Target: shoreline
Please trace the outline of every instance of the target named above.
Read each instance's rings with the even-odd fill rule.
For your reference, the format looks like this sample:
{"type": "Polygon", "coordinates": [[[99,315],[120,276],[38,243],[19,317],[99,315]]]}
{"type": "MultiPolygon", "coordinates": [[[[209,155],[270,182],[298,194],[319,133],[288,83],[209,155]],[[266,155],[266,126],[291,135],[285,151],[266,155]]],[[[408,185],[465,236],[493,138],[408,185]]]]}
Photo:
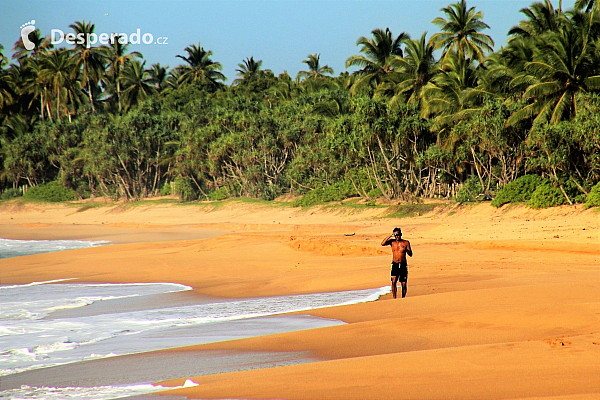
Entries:
{"type": "Polygon", "coordinates": [[[200,207],[144,206],[120,210],[116,207],[92,208],[78,212],[67,205],[0,205],[0,238],[36,238],[51,231],[55,238],[113,238],[115,245],[0,260],[0,275],[3,283],[22,283],[72,277],[84,282],[171,282],[194,287],[194,296],[241,298],[362,289],[389,285],[389,250],[379,246],[382,237],[395,226],[400,226],[416,254],[409,262],[408,297],[392,301],[389,294],[375,302],[314,310],[300,313],[344,321],[344,325],[249,338],[161,351],[167,354],[208,354],[215,351],[248,352],[307,352],[319,362],[197,377],[192,370],[162,384],[180,387],[188,378],[201,385],[165,393],[190,398],[398,398],[430,399],[471,398],[511,398],[578,399],[600,397],[600,318],[600,280],[600,213],[576,207],[535,210],[512,206],[495,209],[486,204],[458,208],[405,219],[380,218],[376,212],[353,213],[318,209],[305,210],[249,204],[230,204],[210,211],[200,207]],[[401,375],[406,381],[400,392],[388,383],[401,375]]]}

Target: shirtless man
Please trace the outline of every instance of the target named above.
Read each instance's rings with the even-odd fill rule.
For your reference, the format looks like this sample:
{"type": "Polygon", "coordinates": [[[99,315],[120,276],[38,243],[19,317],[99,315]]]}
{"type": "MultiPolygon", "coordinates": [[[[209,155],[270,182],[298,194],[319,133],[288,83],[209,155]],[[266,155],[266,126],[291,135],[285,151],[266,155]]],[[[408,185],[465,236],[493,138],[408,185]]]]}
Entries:
{"type": "Polygon", "coordinates": [[[380,245],[384,246],[391,245],[393,257],[391,272],[392,292],[394,300],[397,296],[397,283],[399,279],[402,286],[402,297],[405,298],[407,291],[407,278],[408,274],[406,254],[412,257],[413,253],[411,248],[410,241],[401,239],[402,233],[400,228],[394,228],[392,235],[385,238],[380,245]]]}

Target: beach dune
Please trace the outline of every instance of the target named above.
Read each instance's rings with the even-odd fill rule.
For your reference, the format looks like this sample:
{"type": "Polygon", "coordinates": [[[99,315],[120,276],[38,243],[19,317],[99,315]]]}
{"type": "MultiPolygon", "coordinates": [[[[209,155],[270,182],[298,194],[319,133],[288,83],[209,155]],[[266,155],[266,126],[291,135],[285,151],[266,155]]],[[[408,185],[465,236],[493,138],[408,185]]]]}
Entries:
{"type": "Polygon", "coordinates": [[[535,211],[522,206],[493,209],[488,203],[475,206],[443,205],[422,216],[401,219],[381,218],[382,210],[350,211],[343,208],[302,210],[289,207],[232,202],[220,207],[168,204],[88,207],[5,204],[0,207],[0,237],[12,239],[72,239],[111,240],[113,245],[0,260],[1,284],[13,284],[71,278],[81,282],[170,282],[192,286],[196,295],[227,298],[254,297],[376,288],[389,285],[390,250],[380,246],[381,240],[399,225],[414,249],[414,257],[409,260],[408,297],[394,300],[389,294],[374,302],[314,310],[305,314],[344,321],[343,325],[164,350],[171,353],[227,352],[304,352],[319,361],[303,364],[200,376],[183,376],[159,383],[164,386],[181,386],[188,378],[200,385],[164,393],[192,398],[297,399],[600,399],[600,213],[577,206],[535,211]]]}

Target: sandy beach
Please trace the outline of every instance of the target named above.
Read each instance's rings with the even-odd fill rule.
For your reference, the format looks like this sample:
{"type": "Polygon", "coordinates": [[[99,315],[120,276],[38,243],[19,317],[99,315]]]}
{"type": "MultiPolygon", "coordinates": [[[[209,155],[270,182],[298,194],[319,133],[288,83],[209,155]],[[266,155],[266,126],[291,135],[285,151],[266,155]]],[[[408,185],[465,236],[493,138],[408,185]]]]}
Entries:
{"type": "Polygon", "coordinates": [[[0,206],[0,237],[6,239],[70,239],[111,241],[112,245],[0,260],[0,284],[22,284],[59,279],[74,279],[80,282],[127,283],[173,282],[194,288],[186,297],[237,298],[290,295],[378,288],[389,284],[390,249],[379,244],[398,225],[412,245],[415,256],[409,259],[408,297],[392,299],[390,293],[377,301],[298,313],[346,322],[335,326],[267,335],[94,361],[93,373],[110,375],[111,363],[120,362],[123,370],[147,363],[157,369],[170,367],[178,378],[154,382],[166,386],[180,386],[189,378],[199,386],[168,391],[165,395],[204,399],[542,399],[565,400],[600,399],[600,212],[574,205],[536,211],[519,205],[496,209],[487,204],[459,206],[450,202],[425,215],[409,218],[383,218],[383,209],[315,208],[304,210],[287,206],[237,201],[215,207],[209,205],[151,204],[57,205],[6,203],[0,206]],[[198,375],[193,359],[216,354],[279,353],[303,354],[312,361],[296,365],[280,365],[245,371],[198,375]],[[159,361],[172,356],[170,364],[159,361]]]}

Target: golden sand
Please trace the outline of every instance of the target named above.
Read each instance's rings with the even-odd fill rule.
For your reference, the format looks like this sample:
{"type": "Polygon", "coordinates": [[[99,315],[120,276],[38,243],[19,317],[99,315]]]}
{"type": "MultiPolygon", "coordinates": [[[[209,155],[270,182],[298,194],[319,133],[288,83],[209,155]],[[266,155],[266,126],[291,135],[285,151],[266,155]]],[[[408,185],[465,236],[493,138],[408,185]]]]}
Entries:
{"type": "Polygon", "coordinates": [[[576,206],[536,211],[523,207],[492,208],[489,204],[459,207],[450,205],[420,217],[400,219],[380,218],[381,208],[362,212],[325,209],[309,210],[234,202],[215,209],[206,206],[162,204],[132,206],[108,205],[100,207],[6,203],[0,207],[0,237],[18,239],[71,239],[112,240],[116,245],[0,260],[1,284],[76,278],[81,282],[173,282],[192,286],[198,294],[221,297],[250,297],[374,288],[389,285],[390,249],[380,247],[381,240],[399,225],[414,249],[414,257],[409,259],[408,297],[394,300],[389,294],[376,302],[309,311],[313,315],[345,321],[345,325],[181,348],[169,351],[231,350],[236,351],[307,351],[322,362],[179,379],[161,383],[177,387],[189,378],[201,385],[169,392],[191,398],[380,399],[532,399],[576,400],[600,398],[600,212],[576,206]]]}

